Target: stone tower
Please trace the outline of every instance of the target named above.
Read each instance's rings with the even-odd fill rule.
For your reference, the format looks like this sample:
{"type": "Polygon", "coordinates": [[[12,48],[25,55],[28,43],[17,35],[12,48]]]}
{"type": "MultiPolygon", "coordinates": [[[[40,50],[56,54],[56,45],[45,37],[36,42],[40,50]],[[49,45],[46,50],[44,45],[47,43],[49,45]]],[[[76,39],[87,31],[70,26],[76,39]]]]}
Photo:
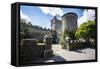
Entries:
{"type": "Polygon", "coordinates": [[[62,31],[63,33],[66,28],[68,31],[76,30],[77,28],[77,18],[78,18],[77,14],[70,12],[71,13],[67,13],[62,16],[62,31]]]}
{"type": "Polygon", "coordinates": [[[62,27],[62,23],[61,20],[57,19],[57,17],[55,15],[54,17],[51,21],[51,30],[60,31],[61,31],[62,27]]]}
{"type": "Polygon", "coordinates": [[[51,21],[51,30],[56,30],[56,25],[57,19],[55,15],[54,17],[51,21]]]}
{"type": "Polygon", "coordinates": [[[58,19],[57,18],[55,15],[54,17],[51,21],[51,30],[54,32],[56,32],[56,35],[57,37],[55,41],[58,42],[59,42],[61,33],[62,31],[62,21],[58,19]]]}

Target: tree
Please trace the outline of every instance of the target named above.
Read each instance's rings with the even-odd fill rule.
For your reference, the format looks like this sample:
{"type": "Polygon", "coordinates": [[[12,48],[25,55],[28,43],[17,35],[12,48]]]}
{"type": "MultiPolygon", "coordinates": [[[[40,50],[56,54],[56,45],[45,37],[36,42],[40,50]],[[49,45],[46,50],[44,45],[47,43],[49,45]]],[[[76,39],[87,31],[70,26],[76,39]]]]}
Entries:
{"type": "Polygon", "coordinates": [[[66,29],[65,29],[63,33],[62,31],[62,37],[61,35],[62,38],[60,43],[62,46],[63,49],[65,46],[64,47],[65,39],[67,36],[71,38],[69,39],[76,39],[75,34],[76,30],[72,30],[70,31],[66,29]]]}
{"type": "Polygon", "coordinates": [[[75,39],[76,38],[75,35],[76,30],[74,30],[68,31],[66,28],[62,34],[62,38],[64,41],[67,36],[71,38],[71,39],[75,39]]]}
{"type": "Polygon", "coordinates": [[[28,28],[27,27],[24,31],[25,35],[25,38],[30,38],[31,36],[28,28]]]}
{"type": "Polygon", "coordinates": [[[68,34],[71,39],[76,39],[76,38],[75,34],[76,30],[71,30],[73,31],[68,31],[68,34]]]}
{"type": "MultiPolygon", "coordinates": [[[[38,25],[32,25],[32,23],[27,21],[26,19],[20,19],[20,39],[26,39],[31,38],[38,39],[38,42],[43,42],[44,35],[45,36],[48,32],[49,31],[51,30],[46,28],[47,27],[44,28],[38,25]]],[[[54,38],[55,38],[55,37],[54,36],[54,38]]]]}
{"type": "Polygon", "coordinates": [[[77,30],[75,36],[78,38],[83,38],[88,40],[90,38],[95,39],[96,33],[96,26],[95,21],[89,21],[87,22],[82,24],[77,30]]]}
{"type": "Polygon", "coordinates": [[[62,34],[62,41],[64,42],[66,37],[69,36],[69,33],[67,29],[66,28],[62,34]]]}

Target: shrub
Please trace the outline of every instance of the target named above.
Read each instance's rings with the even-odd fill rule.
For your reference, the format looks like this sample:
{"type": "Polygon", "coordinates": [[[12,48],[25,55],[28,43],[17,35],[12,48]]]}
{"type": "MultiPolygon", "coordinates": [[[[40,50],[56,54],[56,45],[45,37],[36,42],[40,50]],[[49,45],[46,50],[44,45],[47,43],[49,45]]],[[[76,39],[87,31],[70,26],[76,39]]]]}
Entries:
{"type": "Polygon", "coordinates": [[[59,43],[63,46],[61,47],[64,47],[65,39],[67,36],[71,38],[72,39],[76,39],[75,34],[76,30],[68,31],[66,28],[63,33],[62,31],[62,36],[61,43],[59,43]]]}

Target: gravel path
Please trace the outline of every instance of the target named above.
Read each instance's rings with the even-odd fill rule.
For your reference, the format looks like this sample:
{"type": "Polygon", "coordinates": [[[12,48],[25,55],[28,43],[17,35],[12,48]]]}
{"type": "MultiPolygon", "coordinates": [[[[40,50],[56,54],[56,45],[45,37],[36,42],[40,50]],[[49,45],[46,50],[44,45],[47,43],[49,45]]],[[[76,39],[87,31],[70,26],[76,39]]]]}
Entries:
{"type": "Polygon", "coordinates": [[[44,62],[53,62],[66,61],[71,61],[84,60],[90,60],[95,59],[95,49],[87,48],[80,50],[72,51],[68,51],[64,49],[62,49],[60,45],[57,44],[53,45],[52,46],[53,52],[55,55],[55,56],[44,62]]]}

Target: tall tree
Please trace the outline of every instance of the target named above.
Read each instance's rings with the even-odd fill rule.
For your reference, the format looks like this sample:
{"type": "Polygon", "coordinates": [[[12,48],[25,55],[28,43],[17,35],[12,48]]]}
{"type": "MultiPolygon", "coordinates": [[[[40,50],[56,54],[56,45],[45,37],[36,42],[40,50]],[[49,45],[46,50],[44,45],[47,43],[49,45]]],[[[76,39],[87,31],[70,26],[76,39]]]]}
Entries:
{"type": "Polygon", "coordinates": [[[95,39],[96,35],[96,26],[95,21],[89,21],[85,23],[84,23],[77,29],[76,34],[75,34],[77,38],[81,38],[88,39],[90,38],[95,39]]]}

